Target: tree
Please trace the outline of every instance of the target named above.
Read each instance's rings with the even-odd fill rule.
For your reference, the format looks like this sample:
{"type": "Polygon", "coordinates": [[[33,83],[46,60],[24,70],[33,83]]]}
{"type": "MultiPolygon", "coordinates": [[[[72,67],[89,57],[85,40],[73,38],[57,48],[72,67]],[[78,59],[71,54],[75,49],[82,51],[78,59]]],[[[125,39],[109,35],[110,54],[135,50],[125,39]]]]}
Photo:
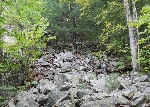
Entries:
{"type": "Polygon", "coordinates": [[[75,49],[76,47],[75,42],[78,41],[82,41],[83,39],[89,41],[96,38],[96,39],[98,38],[99,30],[100,25],[96,25],[96,24],[95,20],[91,19],[93,18],[89,13],[93,12],[91,11],[90,10],[84,14],[83,14],[82,10],[82,6],[79,4],[74,0],[58,0],[60,1],[52,0],[46,0],[46,13],[43,15],[47,17],[49,22],[51,23],[48,29],[50,33],[50,35],[53,35],[57,37],[57,40],[62,40],[63,42],[70,43],[68,42],[74,43],[75,49]]]}
{"type": "Polygon", "coordinates": [[[132,0],[131,4],[130,2],[127,1],[129,0],[124,0],[125,12],[128,25],[129,35],[130,41],[130,45],[132,60],[133,71],[137,71],[139,70],[139,66],[137,61],[138,57],[138,52],[139,54],[138,49],[139,51],[138,47],[139,49],[138,42],[138,30],[134,27],[130,25],[129,24],[137,20],[137,14],[135,5],[135,1],[133,0],[132,0]]]}
{"type": "Polygon", "coordinates": [[[4,11],[3,15],[7,21],[6,24],[9,25],[14,26],[14,27],[10,33],[9,31],[10,35],[8,35],[13,37],[17,40],[17,44],[12,45],[14,46],[9,46],[5,45],[4,48],[9,55],[11,54],[13,58],[19,59],[23,59],[25,62],[26,58],[30,61],[28,62],[30,62],[36,59],[40,54],[42,47],[46,45],[45,44],[41,39],[44,33],[44,31],[48,25],[47,21],[41,14],[44,9],[44,3],[40,0],[34,0],[36,1],[30,0],[26,0],[16,1],[8,0],[6,4],[8,9],[4,11]],[[23,57],[26,57],[25,60],[23,57]],[[31,53],[35,52],[34,53],[34,54],[31,53]]]}
{"type": "Polygon", "coordinates": [[[136,22],[133,23],[133,26],[136,26],[139,30],[139,39],[138,43],[140,47],[140,50],[139,59],[141,67],[141,71],[148,72],[150,71],[150,66],[149,68],[150,62],[149,64],[150,56],[150,49],[149,51],[150,45],[150,35],[149,37],[150,33],[150,18],[149,20],[150,14],[150,5],[145,5],[141,10],[141,12],[140,10],[141,15],[136,22]]]}
{"type": "Polygon", "coordinates": [[[2,17],[2,13],[4,9],[3,4],[4,3],[0,0],[1,4],[0,5],[0,62],[1,60],[3,55],[2,44],[3,46],[2,36],[5,30],[3,27],[4,25],[4,18],[2,17]]]}
{"type": "MultiPolygon", "coordinates": [[[[31,73],[29,69],[29,67],[32,63],[34,61],[38,58],[40,57],[40,55],[44,52],[42,52],[46,45],[42,37],[44,34],[45,29],[46,29],[49,24],[47,23],[47,19],[42,16],[42,12],[44,12],[44,8],[45,4],[42,0],[4,0],[3,2],[3,6],[1,7],[5,7],[1,13],[0,20],[0,34],[4,33],[3,25],[9,25],[14,27],[11,31],[5,31],[9,36],[14,38],[16,39],[16,43],[12,44],[5,44],[1,39],[0,44],[4,51],[5,49],[5,54],[6,54],[0,62],[0,76],[2,80],[0,84],[7,88],[9,86],[13,87],[13,88],[12,92],[17,91],[17,87],[24,84],[28,80],[27,75],[30,75],[31,73]],[[5,76],[8,72],[9,76],[7,77],[5,76]]],[[[11,97],[10,93],[3,93],[4,96],[0,96],[0,97],[6,99],[10,99],[7,97],[11,97]]],[[[3,104],[3,100],[0,99],[0,107],[1,105],[1,101],[3,104]]]]}

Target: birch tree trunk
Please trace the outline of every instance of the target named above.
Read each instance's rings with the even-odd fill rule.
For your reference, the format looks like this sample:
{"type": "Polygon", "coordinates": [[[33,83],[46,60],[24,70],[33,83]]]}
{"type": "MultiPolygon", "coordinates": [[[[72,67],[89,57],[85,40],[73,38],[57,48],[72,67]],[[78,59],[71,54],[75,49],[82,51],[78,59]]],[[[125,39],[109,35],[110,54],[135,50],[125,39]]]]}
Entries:
{"type": "MultiPolygon", "coordinates": [[[[138,31],[135,27],[128,25],[129,36],[130,40],[130,46],[131,52],[132,62],[133,70],[134,72],[139,70],[139,65],[137,61],[138,55],[138,31]]],[[[135,5],[135,1],[133,0],[132,1],[131,5],[128,1],[129,0],[124,0],[125,11],[127,23],[129,23],[135,21],[137,18],[137,14],[135,5]],[[129,8],[131,7],[132,9],[129,8]],[[131,14],[132,11],[132,16],[131,14]]]]}
{"type": "MultiPolygon", "coordinates": [[[[2,47],[0,47],[0,62],[2,59],[3,52],[2,47]]],[[[0,35],[0,41],[2,41],[2,37],[0,35]]]]}

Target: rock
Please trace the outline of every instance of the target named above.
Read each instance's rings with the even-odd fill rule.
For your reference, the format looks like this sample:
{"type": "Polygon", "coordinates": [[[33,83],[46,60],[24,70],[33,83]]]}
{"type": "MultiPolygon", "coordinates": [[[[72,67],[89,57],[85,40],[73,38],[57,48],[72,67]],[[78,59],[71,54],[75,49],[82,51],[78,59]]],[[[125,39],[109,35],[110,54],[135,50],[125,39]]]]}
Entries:
{"type": "Polygon", "coordinates": [[[92,101],[95,101],[96,99],[96,98],[90,95],[85,95],[80,99],[80,103],[92,101]]]}
{"type": "Polygon", "coordinates": [[[90,62],[90,58],[85,58],[85,63],[89,64],[88,63],[90,62]]]}
{"type": "Polygon", "coordinates": [[[56,89],[56,86],[53,82],[46,80],[44,81],[42,82],[44,83],[40,83],[37,87],[38,88],[40,93],[43,94],[47,95],[50,91],[51,93],[51,89],[52,91],[55,87],[56,89]]]}
{"type": "Polygon", "coordinates": [[[150,96],[150,86],[148,87],[147,87],[142,91],[145,93],[149,94],[150,96]]]}
{"type": "Polygon", "coordinates": [[[40,94],[36,100],[37,100],[38,104],[42,105],[40,106],[45,106],[46,102],[47,104],[48,99],[48,95],[40,94]]]}
{"type": "Polygon", "coordinates": [[[131,100],[133,98],[134,94],[134,90],[124,90],[126,91],[122,92],[122,96],[123,96],[128,99],[131,100]]]}
{"type": "Polygon", "coordinates": [[[134,80],[136,82],[149,82],[148,77],[147,75],[143,75],[139,77],[134,80]]]}
{"type": "Polygon", "coordinates": [[[104,104],[103,106],[99,104],[100,102],[100,100],[95,100],[97,101],[92,101],[84,103],[79,107],[104,107],[104,104]]]}
{"type": "Polygon", "coordinates": [[[29,107],[29,106],[28,102],[24,100],[19,100],[21,101],[17,102],[15,107],[29,107]]]}
{"type": "Polygon", "coordinates": [[[47,62],[43,62],[42,61],[41,66],[45,67],[48,66],[52,66],[47,62]]]}
{"type": "Polygon", "coordinates": [[[70,61],[73,60],[74,56],[71,52],[66,52],[64,55],[64,59],[66,59],[70,61]]]}
{"type": "Polygon", "coordinates": [[[93,93],[91,96],[92,99],[95,100],[101,100],[109,96],[108,95],[108,94],[103,92],[99,92],[97,93],[93,93]]]}
{"type": "Polygon", "coordinates": [[[56,54],[55,55],[56,58],[54,60],[54,64],[59,62],[63,60],[61,56],[62,55],[56,54]]]}
{"type": "Polygon", "coordinates": [[[54,77],[55,79],[55,83],[56,81],[57,86],[65,85],[67,83],[71,83],[77,85],[75,84],[79,84],[79,79],[80,81],[81,77],[78,72],[71,72],[67,73],[57,73],[59,74],[54,77]]]}
{"type": "Polygon", "coordinates": [[[67,75],[64,73],[57,73],[59,74],[55,76],[54,79],[56,83],[57,86],[60,86],[65,84],[65,83],[69,81],[67,75]]]}
{"type": "Polygon", "coordinates": [[[65,91],[59,91],[58,89],[54,89],[51,93],[48,94],[48,100],[46,106],[47,107],[54,107],[54,106],[59,104],[61,102],[65,100],[71,100],[71,97],[69,93],[65,91]]]}
{"type": "Polygon", "coordinates": [[[110,64],[114,66],[116,68],[119,64],[119,62],[114,61],[110,61],[110,64]]]}
{"type": "Polygon", "coordinates": [[[37,88],[31,88],[28,92],[32,94],[38,94],[39,93],[37,88]]]}
{"type": "Polygon", "coordinates": [[[101,68],[101,64],[99,60],[98,60],[96,61],[95,62],[96,68],[99,69],[101,68]]]}
{"type": "Polygon", "coordinates": [[[73,70],[71,69],[65,69],[61,68],[59,72],[60,73],[64,73],[71,72],[73,70]]]}
{"type": "Polygon", "coordinates": [[[9,101],[8,103],[8,107],[15,107],[15,105],[13,101],[9,101]]]}
{"type": "Polygon", "coordinates": [[[20,92],[15,98],[16,102],[21,101],[21,100],[24,101],[28,98],[29,93],[24,91],[20,92]]]}
{"type": "Polygon", "coordinates": [[[106,54],[103,54],[102,56],[102,60],[107,61],[108,61],[108,58],[106,54]]]}
{"type": "Polygon", "coordinates": [[[58,54],[48,56],[48,55],[41,58],[37,60],[37,69],[38,73],[39,73],[37,77],[39,77],[37,86],[27,91],[21,92],[13,99],[16,99],[16,102],[11,101],[8,103],[10,107],[130,107],[128,106],[137,107],[146,107],[150,101],[150,83],[147,75],[138,76],[140,74],[136,74],[131,77],[127,75],[128,76],[116,75],[113,73],[108,75],[106,71],[108,71],[108,66],[117,66],[118,62],[113,60],[113,61],[108,62],[108,58],[105,54],[99,62],[99,58],[91,55],[88,55],[86,59],[85,56],[78,55],[74,56],[71,52],[67,52],[56,53],[58,54]],[[50,63],[48,61],[52,58],[54,60],[50,63]],[[51,64],[54,66],[49,66],[51,64]]]}
{"type": "Polygon", "coordinates": [[[84,103],[79,107],[100,107],[99,102],[100,101],[92,101],[84,103]]]}
{"type": "Polygon", "coordinates": [[[21,99],[23,100],[18,101],[16,105],[16,107],[39,107],[39,104],[34,101],[35,100],[29,99],[25,99],[27,100],[21,99]]]}
{"type": "Polygon", "coordinates": [[[139,78],[139,73],[134,71],[131,71],[130,76],[133,80],[135,80],[139,78]]]}
{"type": "Polygon", "coordinates": [[[72,69],[72,66],[70,62],[65,62],[60,64],[63,69],[72,69]]]}
{"type": "Polygon", "coordinates": [[[96,79],[90,80],[90,85],[94,88],[92,89],[96,89],[97,92],[107,92],[105,85],[106,81],[105,83],[105,80],[107,76],[102,74],[103,75],[99,75],[99,79],[98,80],[96,79]],[[101,77],[101,78],[100,79],[100,77],[101,77]]]}
{"type": "Polygon", "coordinates": [[[39,64],[40,63],[44,62],[48,59],[46,57],[43,57],[37,60],[39,64]]]}
{"type": "Polygon", "coordinates": [[[102,62],[101,64],[101,68],[102,70],[105,69],[106,71],[107,67],[106,63],[102,62]]]}
{"type": "Polygon", "coordinates": [[[39,107],[39,104],[33,100],[31,99],[27,99],[27,101],[29,105],[29,107],[39,107]]]}
{"type": "Polygon", "coordinates": [[[125,88],[123,89],[127,89],[132,85],[130,84],[134,84],[133,83],[130,77],[127,76],[126,78],[122,77],[118,77],[118,79],[120,82],[120,87],[125,88]]]}
{"type": "Polygon", "coordinates": [[[87,89],[81,89],[83,90],[78,90],[77,95],[77,96],[80,100],[83,96],[87,95],[91,95],[92,93],[92,91],[87,89]]]}
{"type": "Polygon", "coordinates": [[[109,103],[111,104],[109,105],[115,105],[119,104],[124,105],[128,104],[129,100],[122,96],[119,96],[119,95],[115,97],[114,96],[103,99],[103,101],[105,101],[109,103]]]}
{"type": "Polygon", "coordinates": [[[71,85],[69,84],[64,84],[66,85],[61,85],[60,87],[60,91],[68,91],[71,87],[71,85]]]}
{"type": "Polygon", "coordinates": [[[16,107],[38,107],[39,106],[38,103],[35,102],[35,100],[37,97],[37,95],[31,93],[34,93],[31,91],[27,92],[23,91],[19,93],[16,97],[16,107]]]}
{"type": "Polygon", "coordinates": [[[50,53],[55,53],[55,50],[49,47],[48,47],[47,51],[50,53]]]}
{"type": "Polygon", "coordinates": [[[140,105],[146,101],[146,98],[144,94],[140,92],[137,93],[136,92],[131,101],[131,104],[130,105],[134,107],[138,106],[139,105],[140,105]]]}
{"type": "Polygon", "coordinates": [[[87,67],[83,66],[79,66],[78,69],[80,71],[86,71],[87,69],[87,67]]]}
{"type": "Polygon", "coordinates": [[[139,90],[142,92],[146,87],[150,86],[150,82],[136,82],[135,85],[138,89],[139,90]]]}
{"type": "Polygon", "coordinates": [[[56,57],[56,59],[54,59],[55,64],[57,62],[63,61],[67,61],[72,62],[74,57],[74,55],[70,52],[64,52],[66,53],[60,53],[55,55],[56,57]]]}
{"type": "Polygon", "coordinates": [[[117,107],[113,104],[109,103],[109,100],[105,101],[107,100],[103,101],[105,100],[94,100],[96,101],[91,101],[83,103],[80,107],[117,107]]]}
{"type": "Polygon", "coordinates": [[[73,101],[69,100],[66,100],[61,102],[56,106],[61,107],[75,107],[75,103],[73,101]]]}

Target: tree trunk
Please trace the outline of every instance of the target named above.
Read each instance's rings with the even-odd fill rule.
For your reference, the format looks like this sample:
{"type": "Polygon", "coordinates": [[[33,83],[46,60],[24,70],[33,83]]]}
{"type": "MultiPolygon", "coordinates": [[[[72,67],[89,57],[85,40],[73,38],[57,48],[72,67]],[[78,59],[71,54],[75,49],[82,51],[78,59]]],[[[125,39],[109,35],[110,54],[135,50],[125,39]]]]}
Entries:
{"type": "MultiPolygon", "coordinates": [[[[0,48],[0,62],[2,62],[3,54],[2,44],[0,44],[1,45],[0,48]]],[[[0,36],[0,41],[2,41],[2,36],[0,36]]]]}
{"type": "MultiPolygon", "coordinates": [[[[136,41],[137,45],[136,43],[137,47],[137,58],[139,61],[140,48],[138,43],[139,39],[138,36],[139,32],[137,28],[135,26],[134,28],[134,35],[136,35],[136,41]]],[[[133,12],[133,20],[136,21],[137,21],[138,17],[136,8],[135,3],[135,2],[136,1],[132,0],[132,4],[133,12]]],[[[138,69],[139,71],[140,69],[140,62],[137,63],[138,69]]]]}
{"type": "MultiPolygon", "coordinates": [[[[138,31],[135,27],[128,25],[129,36],[130,40],[130,46],[131,52],[132,62],[133,70],[134,72],[139,70],[137,59],[138,57],[137,58],[138,54],[138,31]]],[[[132,16],[131,14],[130,5],[128,1],[129,0],[124,0],[125,11],[127,22],[128,23],[130,23],[136,20],[137,18],[137,14],[135,5],[135,1],[133,0],[132,1],[131,8],[132,6],[132,16]]]]}
{"type": "MultiPolygon", "coordinates": [[[[75,30],[73,33],[73,43],[75,51],[76,54],[77,51],[77,43],[76,45],[77,39],[77,35],[75,30]]],[[[73,18],[73,27],[76,28],[76,18],[73,18]]]]}

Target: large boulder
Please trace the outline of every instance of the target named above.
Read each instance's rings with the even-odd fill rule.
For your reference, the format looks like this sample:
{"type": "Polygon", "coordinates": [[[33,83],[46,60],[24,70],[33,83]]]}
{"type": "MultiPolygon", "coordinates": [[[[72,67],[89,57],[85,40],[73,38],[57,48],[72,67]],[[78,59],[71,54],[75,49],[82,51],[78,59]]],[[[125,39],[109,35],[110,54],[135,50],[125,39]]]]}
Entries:
{"type": "Polygon", "coordinates": [[[61,102],[65,100],[71,100],[71,97],[69,92],[65,91],[59,91],[58,89],[54,89],[53,91],[48,94],[48,100],[46,104],[46,107],[52,107],[56,106],[61,102]]]}
{"type": "Polygon", "coordinates": [[[20,92],[16,97],[16,107],[38,107],[39,105],[36,101],[35,103],[35,99],[37,98],[37,95],[30,93],[26,92],[22,91],[24,92],[20,92]]]}
{"type": "Polygon", "coordinates": [[[40,93],[46,95],[50,92],[55,88],[57,87],[53,82],[46,79],[44,80],[40,80],[38,86],[37,84],[37,89],[38,89],[40,93]]]}

